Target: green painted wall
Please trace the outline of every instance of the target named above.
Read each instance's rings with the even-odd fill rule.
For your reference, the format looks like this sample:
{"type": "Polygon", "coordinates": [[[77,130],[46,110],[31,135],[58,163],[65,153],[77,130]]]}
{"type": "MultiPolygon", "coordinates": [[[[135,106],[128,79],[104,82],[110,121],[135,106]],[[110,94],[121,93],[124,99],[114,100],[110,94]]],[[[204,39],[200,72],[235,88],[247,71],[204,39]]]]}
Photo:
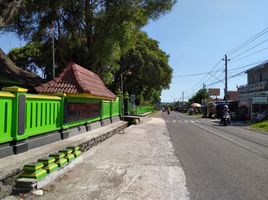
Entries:
{"type": "Polygon", "coordinates": [[[13,129],[12,124],[13,118],[12,120],[13,106],[14,98],[10,97],[0,97],[0,143],[8,142],[12,140],[12,133],[13,129]]]}
{"type": "Polygon", "coordinates": [[[60,118],[61,120],[61,102],[60,100],[38,99],[27,99],[26,104],[26,112],[25,131],[24,136],[25,138],[43,133],[57,130],[61,129],[62,124],[61,123],[60,118]]]}
{"type": "Polygon", "coordinates": [[[14,140],[19,140],[26,139],[33,136],[45,133],[68,128],[93,122],[114,117],[120,115],[120,99],[118,98],[114,101],[110,101],[98,99],[85,98],[71,97],[58,97],[52,96],[36,95],[26,94],[25,116],[24,121],[25,129],[22,134],[18,135],[18,99],[19,95],[25,95],[25,93],[14,92],[14,94],[0,91],[0,144],[14,140]],[[64,102],[66,98],[68,102],[81,103],[89,103],[91,102],[100,104],[100,110],[98,116],[93,118],[86,119],[69,123],[64,123],[64,102]]]}

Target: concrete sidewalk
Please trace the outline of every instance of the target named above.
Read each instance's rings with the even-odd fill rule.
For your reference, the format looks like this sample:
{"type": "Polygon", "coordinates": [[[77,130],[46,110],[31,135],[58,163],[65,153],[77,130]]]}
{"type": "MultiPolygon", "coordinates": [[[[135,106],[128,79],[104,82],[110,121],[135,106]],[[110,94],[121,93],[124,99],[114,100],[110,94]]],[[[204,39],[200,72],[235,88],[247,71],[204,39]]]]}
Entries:
{"type": "MultiPolygon", "coordinates": [[[[59,141],[33,149],[23,153],[6,157],[0,159],[0,199],[5,196],[11,192],[11,185],[15,177],[18,173],[22,171],[22,167],[26,164],[28,164],[32,162],[36,162],[39,158],[46,157],[50,154],[57,152],[60,150],[64,149],[68,146],[80,146],[81,150],[85,151],[89,149],[93,146],[101,142],[115,134],[121,131],[123,126],[123,121],[118,121],[118,122],[95,129],[88,132],[82,133],[64,140],[59,141]]],[[[125,127],[128,124],[124,123],[125,127]]]]}
{"type": "Polygon", "coordinates": [[[139,125],[128,127],[125,135],[116,135],[83,154],[83,162],[78,165],[60,178],[43,188],[45,192],[44,196],[39,197],[31,195],[24,196],[27,199],[53,199],[62,200],[66,199],[111,200],[115,199],[120,200],[180,200],[189,199],[184,172],[174,152],[166,126],[165,122],[158,114],[158,117],[145,117],[139,125]]]}

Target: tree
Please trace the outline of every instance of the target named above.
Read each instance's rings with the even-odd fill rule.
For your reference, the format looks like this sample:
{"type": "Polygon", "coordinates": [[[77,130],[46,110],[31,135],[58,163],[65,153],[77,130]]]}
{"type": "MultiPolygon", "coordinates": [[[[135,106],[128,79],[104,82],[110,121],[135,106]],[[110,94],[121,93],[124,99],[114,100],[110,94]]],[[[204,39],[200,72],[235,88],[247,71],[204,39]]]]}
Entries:
{"type": "Polygon", "coordinates": [[[198,90],[196,94],[191,98],[189,100],[190,103],[198,103],[202,104],[202,100],[210,98],[209,97],[209,96],[208,92],[206,88],[201,88],[203,89],[198,90]]]}
{"type": "MultiPolygon", "coordinates": [[[[100,75],[106,84],[111,84],[114,78],[114,75],[119,69],[118,61],[128,50],[134,46],[137,32],[140,28],[147,24],[150,19],[154,20],[158,18],[163,14],[170,11],[176,0],[157,1],[157,0],[76,0],[47,0],[39,1],[25,0],[23,7],[9,25],[4,28],[4,31],[12,31],[28,41],[41,44],[48,47],[50,46],[50,40],[48,36],[49,28],[53,25],[56,39],[55,43],[56,49],[56,62],[59,67],[57,71],[61,71],[69,61],[73,61],[92,70],[100,75]]],[[[44,67],[48,68],[52,64],[47,62],[44,67]]],[[[46,74],[47,78],[50,78],[50,74],[46,74]]],[[[46,51],[50,51],[51,48],[47,48],[46,51]]]]}
{"type": "Polygon", "coordinates": [[[169,56],[159,48],[158,42],[148,37],[146,33],[139,31],[137,34],[137,39],[134,47],[130,49],[125,55],[121,57],[119,64],[121,66],[120,70],[115,75],[115,81],[113,85],[114,90],[120,86],[120,74],[124,71],[131,68],[132,75],[126,78],[124,82],[125,90],[131,94],[135,94],[137,97],[137,103],[142,104],[146,102],[152,103],[159,102],[162,89],[168,89],[171,81],[172,75],[172,69],[168,63],[169,56]]]}
{"type": "Polygon", "coordinates": [[[5,27],[3,26],[7,25],[10,20],[15,14],[17,10],[20,6],[22,4],[22,0],[0,0],[0,28],[5,27]]]}
{"type": "Polygon", "coordinates": [[[19,66],[25,70],[36,74],[40,74],[44,77],[45,72],[46,68],[44,67],[47,63],[47,59],[43,59],[45,58],[44,54],[44,46],[38,43],[29,43],[24,46],[25,47],[18,48],[14,48],[8,53],[8,57],[12,60],[15,61],[16,65],[19,66]]]}

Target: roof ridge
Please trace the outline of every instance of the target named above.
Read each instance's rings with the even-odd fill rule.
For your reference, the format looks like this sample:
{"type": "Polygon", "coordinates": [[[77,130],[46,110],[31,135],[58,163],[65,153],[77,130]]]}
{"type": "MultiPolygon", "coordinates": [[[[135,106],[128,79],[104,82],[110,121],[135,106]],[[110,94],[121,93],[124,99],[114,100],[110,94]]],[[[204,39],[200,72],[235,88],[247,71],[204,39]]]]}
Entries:
{"type": "Polygon", "coordinates": [[[83,93],[88,93],[92,95],[113,99],[116,97],[113,92],[110,91],[105,85],[99,76],[95,73],[73,62],[70,62],[60,75],[56,78],[46,84],[41,85],[41,86],[36,88],[38,92],[61,92],[69,94],[72,93],[72,94],[83,93]]]}
{"type": "MultiPolygon", "coordinates": [[[[84,87],[87,85],[84,81],[84,80],[79,77],[78,72],[80,70],[76,69],[78,65],[75,63],[73,63],[72,66],[73,72],[76,79],[78,83],[81,87],[83,90],[87,90],[88,89],[84,87]],[[74,70],[75,69],[77,70],[74,70]]],[[[89,92],[91,93],[90,89],[89,92]]]]}

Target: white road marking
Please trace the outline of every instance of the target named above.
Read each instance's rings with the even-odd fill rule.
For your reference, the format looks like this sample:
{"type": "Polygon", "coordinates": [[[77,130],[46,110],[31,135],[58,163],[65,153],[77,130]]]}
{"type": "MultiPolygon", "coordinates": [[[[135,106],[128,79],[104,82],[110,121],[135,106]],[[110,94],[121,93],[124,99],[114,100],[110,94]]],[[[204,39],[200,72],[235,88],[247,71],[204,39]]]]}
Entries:
{"type": "Polygon", "coordinates": [[[218,122],[220,120],[218,119],[213,119],[209,121],[213,122],[218,122]]]}
{"type": "Polygon", "coordinates": [[[173,120],[174,123],[178,123],[176,122],[181,123],[200,123],[200,121],[198,120],[176,120],[178,121],[173,120]]]}

